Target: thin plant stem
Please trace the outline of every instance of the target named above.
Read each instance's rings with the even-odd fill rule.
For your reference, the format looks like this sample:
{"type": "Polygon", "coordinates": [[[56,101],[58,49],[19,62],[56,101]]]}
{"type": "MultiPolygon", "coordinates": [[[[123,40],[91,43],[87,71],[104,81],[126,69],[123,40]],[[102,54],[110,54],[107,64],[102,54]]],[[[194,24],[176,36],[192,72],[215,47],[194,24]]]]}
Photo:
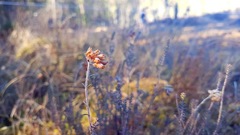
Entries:
{"type": "Polygon", "coordinates": [[[90,109],[89,105],[88,96],[88,83],[89,75],[90,67],[90,63],[88,60],[87,65],[87,69],[86,73],[85,86],[84,84],[85,90],[85,98],[86,98],[85,102],[87,110],[89,125],[90,127],[89,126],[90,135],[92,133],[92,129],[91,128],[92,128],[91,119],[90,109]]]}
{"type": "MultiPolygon", "coordinates": [[[[202,101],[193,111],[187,121],[185,125],[184,126],[184,132],[182,133],[186,132],[187,128],[187,127],[192,126],[188,124],[191,124],[192,121],[196,119],[197,114],[200,109],[211,97],[209,94],[209,96],[202,100],[202,101]]],[[[197,118],[196,123],[198,120],[197,118]]]]}
{"type": "Polygon", "coordinates": [[[228,76],[230,71],[231,66],[229,63],[226,68],[226,71],[224,83],[222,89],[222,94],[219,110],[219,115],[218,116],[216,130],[215,128],[214,135],[216,135],[218,131],[218,130],[221,120],[222,113],[223,107],[223,99],[226,86],[228,80],[228,76]]]}
{"type": "Polygon", "coordinates": [[[212,109],[214,102],[211,102],[210,107],[209,105],[208,111],[210,111],[212,109]]]}
{"type": "Polygon", "coordinates": [[[214,104],[214,102],[211,102],[206,113],[204,114],[206,115],[205,118],[206,120],[203,121],[200,128],[196,134],[197,135],[199,135],[205,126],[207,122],[205,121],[208,120],[210,117],[210,112],[214,104]]]}

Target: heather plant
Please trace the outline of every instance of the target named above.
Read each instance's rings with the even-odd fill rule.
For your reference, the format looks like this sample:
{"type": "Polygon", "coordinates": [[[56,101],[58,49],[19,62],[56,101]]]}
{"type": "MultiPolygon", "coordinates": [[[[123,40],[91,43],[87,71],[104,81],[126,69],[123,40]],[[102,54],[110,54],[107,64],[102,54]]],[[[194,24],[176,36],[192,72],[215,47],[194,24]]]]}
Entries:
{"type": "Polygon", "coordinates": [[[84,88],[85,86],[85,98],[86,98],[85,102],[87,110],[87,112],[89,124],[90,127],[89,128],[90,134],[92,134],[92,129],[91,116],[89,104],[88,97],[88,84],[90,65],[91,64],[95,67],[100,69],[104,69],[106,64],[108,63],[104,61],[105,59],[105,57],[102,53],[101,55],[99,50],[93,51],[92,52],[92,48],[89,48],[85,54],[87,61],[87,67],[85,83],[84,88]]]}

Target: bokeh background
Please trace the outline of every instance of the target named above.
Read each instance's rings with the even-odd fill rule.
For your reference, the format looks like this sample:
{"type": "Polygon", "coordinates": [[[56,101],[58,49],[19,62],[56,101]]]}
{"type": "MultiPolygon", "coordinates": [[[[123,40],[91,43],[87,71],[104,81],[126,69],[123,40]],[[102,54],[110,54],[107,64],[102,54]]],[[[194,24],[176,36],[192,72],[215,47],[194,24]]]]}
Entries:
{"type": "Polygon", "coordinates": [[[107,56],[108,66],[102,71],[91,66],[89,84],[89,95],[91,112],[93,119],[95,134],[109,135],[128,134],[148,134],[152,135],[169,134],[236,134],[240,134],[239,112],[240,106],[239,102],[240,76],[240,1],[234,0],[104,0],[0,0],[0,134],[44,134],[89,134],[84,95],[84,86],[86,70],[86,60],[84,54],[88,48],[98,49],[107,56]],[[209,95],[208,91],[213,89],[224,90],[223,99],[223,111],[221,123],[217,123],[221,103],[211,99],[203,100],[209,95]],[[229,74],[225,68],[230,63],[229,74]],[[197,113],[193,110],[202,105],[197,113]],[[227,74],[226,85],[224,85],[224,80],[227,74]]]}

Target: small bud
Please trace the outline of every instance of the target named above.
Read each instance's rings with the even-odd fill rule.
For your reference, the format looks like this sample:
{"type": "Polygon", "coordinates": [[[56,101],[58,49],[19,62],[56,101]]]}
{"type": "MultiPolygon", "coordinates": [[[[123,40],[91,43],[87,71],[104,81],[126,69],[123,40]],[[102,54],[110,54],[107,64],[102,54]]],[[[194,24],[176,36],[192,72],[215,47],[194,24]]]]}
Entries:
{"type": "Polygon", "coordinates": [[[102,60],[106,59],[105,58],[105,55],[101,54],[100,53],[97,57],[102,60]]]}
{"type": "Polygon", "coordinates": [[[186,97],[186,93],[182,92],[180,95],[181,100],[184,100],[186,97]]]}
{"type": "Polygon", "coordinates": [[[100,69],[104,69],[105,67],[103,64],[99,63],[93,63],[93,66],[100,69]]]}
{"type": "Polygon", "coordinates": [[[101,61],[98,57],[96,58],[95,58],[93,62],[95,63],[99,63],[101,61]]]}

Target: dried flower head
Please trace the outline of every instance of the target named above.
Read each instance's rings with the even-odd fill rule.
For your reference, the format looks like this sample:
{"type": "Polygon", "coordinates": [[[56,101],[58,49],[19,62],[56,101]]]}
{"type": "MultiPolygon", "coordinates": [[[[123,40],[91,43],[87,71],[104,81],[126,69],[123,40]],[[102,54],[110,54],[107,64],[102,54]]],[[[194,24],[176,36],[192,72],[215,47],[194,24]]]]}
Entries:
{"type": "Polygon", "coordinates": [[[220,101],[222,96],[222,92],[216,89],[212,90],[208,90],[208,92],[211,98],[211,101],[215,102],[219,102],[220,101]]]}
{"type": "Polygon", "coordinates": [[[107,62],[103,60],[105,60],[105,55],[100,53],[100,51],[98,50],[93,51],[92,48],[89,47],[86,53],[85,54],[86,58],[88,61],[88,62],[92,63],[93,66],[100,69],[104,69],[106,64],[107,64],[107,62]]]}

